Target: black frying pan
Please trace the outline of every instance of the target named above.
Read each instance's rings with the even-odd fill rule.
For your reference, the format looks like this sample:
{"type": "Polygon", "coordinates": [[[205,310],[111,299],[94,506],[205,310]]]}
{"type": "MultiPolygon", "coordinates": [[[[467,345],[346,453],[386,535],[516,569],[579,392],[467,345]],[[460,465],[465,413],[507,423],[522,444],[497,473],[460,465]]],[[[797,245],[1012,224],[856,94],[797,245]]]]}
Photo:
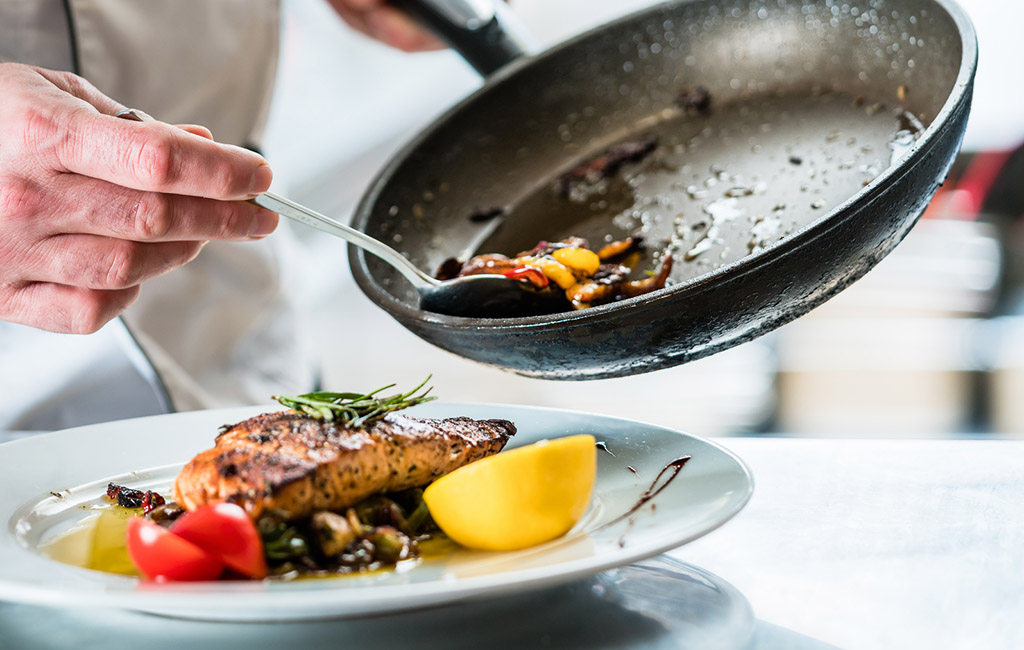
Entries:
{"type": "MultiPolygon", "coordinates": [[[[482,87],[418,136],[388,164],[362,198],[353,225],[395,246],[428,272],[463,249],[490,223],[470,218],[497,206],[505,212],[504,223],[479,250],[512,254],[542,241],[580,234],[593,243],[635,232],[644,235],[652,268],[664,249],[675,258],[670,286],[654,293],[581,311],[525,318],[467,319],[419,311],[416,293],[387,265],[350,247],[352,272],[365,294],[418,336],[458,355],[525,375],[554,379],[592,379],[637,374],[691,361],[757,337],[811,310],[865,274],[906,235],[944,178],[958,150],[969,111],[977,52],[974,30],[963,11],[949,0],[797,0],[669,2],[612,22],[536,56],[515,58],[515,42],[494,22],[477,29],[470,55],[480,70],[500,67],[482,87]],[[567,199],[560,176],[619,142],[652,138],[659,145],[651,154],[567,199]],[[686,104],[698,86],[710,93],[708,110],[686,104]]],[[[447,38],[460,43],[459,29],[448,27],[447,38]]]]}

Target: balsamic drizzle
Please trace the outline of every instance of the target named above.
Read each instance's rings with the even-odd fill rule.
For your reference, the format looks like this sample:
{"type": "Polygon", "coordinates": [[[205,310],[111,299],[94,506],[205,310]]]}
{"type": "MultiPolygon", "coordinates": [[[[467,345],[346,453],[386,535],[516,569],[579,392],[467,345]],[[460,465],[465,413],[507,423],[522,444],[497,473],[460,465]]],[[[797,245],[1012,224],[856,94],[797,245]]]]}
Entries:
{"type": "Polygon", "coordinates": [[[614,457],[615,455],[608,447],[604,441],[596,441],[596,447],[614,457]]]}
{"type": "Polygon", "coordinates": [[[657,475],[649,488],[642,494],[634,505],[623,514],[601,526],[598,530],[609,527],[625,519],[630,517],[667,487],[678,475],[684,466],[692,457],[687,455],[675,459],[666,464],[657,475]],[[659,486],[658,483],[667,472],[671,472],[667,479],[659,486]]]}

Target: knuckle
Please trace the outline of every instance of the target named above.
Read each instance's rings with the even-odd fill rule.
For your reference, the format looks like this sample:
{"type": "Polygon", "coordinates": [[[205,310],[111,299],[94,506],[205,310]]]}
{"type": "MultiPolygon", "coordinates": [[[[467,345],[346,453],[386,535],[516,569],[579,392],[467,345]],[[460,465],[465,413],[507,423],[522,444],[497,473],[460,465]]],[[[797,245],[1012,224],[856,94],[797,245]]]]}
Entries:
{"type": "Polygon", "coordinates": [[[137,298],[139,291],[138,286],[128,290],[115,292],[93,290],[80,293],[69,319],[69,329],[71,334],[93,334],[130,305],[137,298]]]}
{"type": "Polygon", "coordinates": [[[64,71],[57,72],[59,81],[59,85],[75,97],[86,98],[100,93],[90,81],[72,72],[64,71]]]}
{"type": "Polygon", "coordinates": [[[147,129],[144,136],[136,140],[128,150],[130,158],[129,164],[137,177],[146,185],[158,190],[167,187],[174,179],[174,168],[175,148],[174,141],[167,135],[147,129]]]}
{"type": "Polygon", "coordinates": [[[92,334],[99,330],[109,319],[104,317],[106,311],[102,294],[97,291],[89,291],[83,295],[75,309],[70,320],[70,334],[92,334]]]}
{"type": "Polygon", "coordinates": [[[23,284],[5,284],[0,286],[0,320],[13,322],[41,329],[53,331],[67,330],[67,325],[63,324],[63,305],[48,305],[40,309],[39,305],[31,301],[32,288],[23,284]]]}
{"type": "Polygon", "coordinates": [[[5,143],[13,147],[21,146],[20,155],[41,158],[65,145],[68,138],[68,124],[70,119],[83,108],[77,108],[52,93],[54,86],[62,93],[80,97],[90,89],[94,90],[88,82],[72,73],[53,71],[15,63],[4,63],[4,69],[0,74],[0,85],[4,86],[3,101],[1,108],[5,143]],[[41,92],[47,101],[39,101],[41,92]]]}
{"type": "Polygon", "coordinates": [[[179,246],[179,253],[171,263],[173,268],[187,264],[198,256],[205,244],[204,242],[192,241],[186,241],[184,242],[178,242],[179,246]]]}
{"type": "Polygon", "coordinates": [[[130,217],[131,221],[128,232],[138,241],[148,241],[162,239],[170,233],[172,226],[172,219],[171,198],[166,195],[155,193],[145,193],[134,202],[130,217]]]}
{"type": "Polygon", "coordinates": [[[118,241],[112,246],[106,257],[97,268],[97,276],[93,282],[93,286],[111,289],[118,289],[127,288],[140,284],[143,278],[144,266],[142,248],[138,243],[118,241]]]}
{"type": "Polygon", "coordinates": [[[15,286],[0,285],[0,320],[10,320],[14,321],[21,310],[17,300],[19,292],[15,286]]]}
{"type": "Polygon", "coordinates": [[[9,219],[34,215],[39,209],[41,196],[35,184],[27,180],[18,178],[5,178],[0,180],[0,218],[9,219]]]}
{"type": "Polygon", "coordinates": [[[244,206],[232,203],[224,202],[218,211],[220,213],[216,215],[218,225],[217,230],[213,238],[223,240],[233,239],[248,235],[249,225],[249,220],[244,214],[245,210],[244,206]]]}
{"type": "Polygon", "coordinates": [[[92,84],[82,77],[69,71],[53,70],[47,70],[46,75],[51,82],[65,92],[75,97],[81,98],[86,97],[97,92],[95,88],[92,84]]]}
{"type": "Polygon", "coordinates": [[[18,116],[13,126],[20,129],[22,141],[26,151],[41,151],[50,149],[58,145],[63,138],[57,114],[50,106],[29,103],[21,106],[18,116]]]}

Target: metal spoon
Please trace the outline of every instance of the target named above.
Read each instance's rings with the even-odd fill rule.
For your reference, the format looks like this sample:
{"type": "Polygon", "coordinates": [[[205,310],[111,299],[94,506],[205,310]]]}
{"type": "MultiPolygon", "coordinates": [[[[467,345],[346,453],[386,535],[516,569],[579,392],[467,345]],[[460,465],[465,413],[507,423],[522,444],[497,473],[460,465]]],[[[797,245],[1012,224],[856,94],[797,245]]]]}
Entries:
{"type": "Polygon", "coordinates": [[[419,304],[421,309],[441,314],[469,317],[510,317],[549,314],[568,310],[570,306],[563,293],[557,290],[539,291],[527,283],[494,274],[470,275],[442,281],[429,276],[398,252],[380,241],[326,216],[280,196],[268,192],[251,199],[257,204],[288,218],[341,238],[380,258],[401,273],[419,293],[419,304]]]}
{"type": "MultiPolygon", "coordinates": [[[[426,274],[395,250],[380,241],[337,221],[285,198],[268,192],[251,199],[254,203],[286,217],[343,239],[378,257],[399,271],[419,293],[419,305],[422,310],[448,315],[470,317],[513,317],[548,314],[568,310],[570,306],[561,291],[538,291],[527,283],[492,274],[472,275],[441,281],[426,274]]],[[[114,116],[141,123],[155,119],[140,110],[128,108],[117,112],[114,116]]]]}

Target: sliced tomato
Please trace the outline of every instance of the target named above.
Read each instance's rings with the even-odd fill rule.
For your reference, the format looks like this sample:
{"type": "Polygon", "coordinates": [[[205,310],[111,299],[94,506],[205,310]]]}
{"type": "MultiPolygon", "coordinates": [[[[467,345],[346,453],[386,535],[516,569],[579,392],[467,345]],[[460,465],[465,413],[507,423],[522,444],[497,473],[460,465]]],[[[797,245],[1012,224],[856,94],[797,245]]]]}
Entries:
{"type": "Polygon", "coordinates": [[[142,575],[155,580],[184,581],[216,580],[223,571],[225,565],[216,555],[205,550],[169,531],[151,520],[140,517],[133,517],[128,522],[126,532],[126,548],[131,559],[142,575]]]}
{"type": "Polygon", "coordinates": [[[175,534],[214,555],[234,571],[251,578],[264,578],[268,573],[261,536],[252,520],[240,506],[228,503],[220,503],[200,507],[181,515],[172,525],[170,530],[175,534]]]}

